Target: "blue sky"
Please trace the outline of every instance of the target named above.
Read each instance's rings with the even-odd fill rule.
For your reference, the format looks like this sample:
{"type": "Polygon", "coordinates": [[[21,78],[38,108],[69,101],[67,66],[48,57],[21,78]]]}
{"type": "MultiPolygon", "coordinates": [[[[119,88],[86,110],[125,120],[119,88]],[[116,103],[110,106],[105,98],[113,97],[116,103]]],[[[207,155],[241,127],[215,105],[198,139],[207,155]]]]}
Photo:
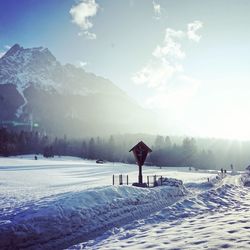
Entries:
{"type": "Polygon", "coordinates": [[[49,48],[60,62],[83,66],[85,70],[108,78],[124,90],[140,104],[158,114],[159,132],[167,134],[189,134],[201,136],[229,137],[245,139],[250,137],[248,112],[250,108],[249,96],[250,92],[249,80],[250,36],[249,30],[250,16],[250,0],[211,0],[207,1],[193,0],[186,1],[182,0],[83,0],[79,1],[69,0],[2,0],[0,4],[0,52],[4,53],[9,46],[18,43],[24,47],[44,46],[49,48]]]}

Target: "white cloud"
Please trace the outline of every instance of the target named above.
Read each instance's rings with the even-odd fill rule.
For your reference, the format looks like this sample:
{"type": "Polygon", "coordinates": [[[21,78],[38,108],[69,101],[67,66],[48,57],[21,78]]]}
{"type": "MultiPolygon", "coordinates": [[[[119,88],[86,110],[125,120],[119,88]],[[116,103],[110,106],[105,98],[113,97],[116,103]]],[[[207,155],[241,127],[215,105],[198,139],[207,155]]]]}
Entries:
{"type": "Polygon", "coordinates": [[[159,58],[164,58],[167,56],[173,56],[179,58],[184,58],[185,56],[184,50],[183,52],[181,46],[182,45],[178,42],[174,40],[179,39],[185,36],[185,33],[182,31],[176,31],[172,29],[166,28],[165,38],[162,46],[158,45],[157,46],[153,52],[153,56],[159,58]]]}
{"type": "Polygon", "coordinates": [[[176,31],[170,28],[166,29],[163,45],[157,45],[152,54],[153,55],[153,59],[133,76],[132,79],[135,83],[140,85],[144,84],[151,88],[158,88],[166,84],[176,72],[182,71],[182,67],[180,63],[176,62],[172,62],[172,58],[180,60],[184,58],[185,54],[181,47],[181,44],[176,40],[180,39],[185,36],[184,31],[176,31]]]}
{"type": "Polygon", "coordinates": [[[187,27],[188,27],[187,32],[187,37],[191,40],[196,41],[194,42],[199,42],[201,38],[201,36],[196,33],[197,31],[203,27],[203,23],[200,21],[195,21],[193,22],[188,24],[187,27]]]}
{"type": "Polygon", "coordinates": [[[93,26],[93,24],[90,19],[96,15],[98,10],[99,6],[95,1],[96,0],[81,0],[81,2],[70,9],[70,13],[72,17],[72,22],[79,26],[82,31],[77,34],[80,35],[86,35],[84,36],[88,39],[96,39],[96,35],[93,33],[89,32],[89,28],[90,30],[93,26]]]}
{"type": "Polygon", "coordinates": [[[159,18],[160,20],[161,14],[161,7],[159,3],[158,3],[154,0],[153,0],[152,5],[153,3],[154,14],[155,14],[154,18],[158,20],[159,18]]]}
{"type": "Polygon", "coordinates": [[[78,31],[78,36],[85,36],[87,39],[92,40],[96,39],[96,34],[94,33],[92,33],[88,31],[80,31],[79,33],[78,31]]]}
{"type": "Polygon", "coordinates": [[[139,71],[132,77],[132,79],[137,85],[141,85],[145,84],[150,88],[160,88],[166,84],[176,72],[181,71],[182,69],[181,65],[175,64],[177,65],[171,65],[169,62],[165,61],[161,62],[157,61],[153,61],[149,63],[139,71]]]}
{"type": "Polygon", "coordinates": [[[188,27],[187,31],[176,30],[167,28],[165,32],[165,36],[162,44],[156,46],[152,53],[153,58],[140,70],[132,76],[132,80],[135,84],[145,86],[151,89],[150,96],[146,101],[145,106],[153,108],[158,108],[177,107],[181,107],[187,103],[195,94],[199,86],[199,82],[197,80],[186,74],[183,68],[182,61],[186,56],[185,52],[182,45],[185,40],[189,39],[198,42],[200,38],[195,32],[202,27],[202,23],[200,21],[196,21],[187,25],[188,27]]]}

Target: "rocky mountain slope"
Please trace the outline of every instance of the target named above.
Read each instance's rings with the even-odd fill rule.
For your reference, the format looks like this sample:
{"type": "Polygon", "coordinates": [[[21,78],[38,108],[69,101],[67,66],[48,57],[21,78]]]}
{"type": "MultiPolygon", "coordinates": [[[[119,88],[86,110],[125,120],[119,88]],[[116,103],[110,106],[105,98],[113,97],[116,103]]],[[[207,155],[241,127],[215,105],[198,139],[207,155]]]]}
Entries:
{"type": "Polygon", "coordinates": [[[101,77],[86,72],[82,69],[69,64],[63,65],[59,62],[56,59],[48,49],[42,47],[25,49],[16,43],[0,60],[0,121],[3,123],[7,121],[13,121],[21,123],[29,121],[32,114],[32,120],[38,123],[40,130],[59,135],[66,134],[75,137],[82,135],[102,135],[111,133],[138,132],[146,132],[141,130],[143,123],[150,123],[150,119],[146,111],[144,110],[124,92],[110,81],[101,77]]]}

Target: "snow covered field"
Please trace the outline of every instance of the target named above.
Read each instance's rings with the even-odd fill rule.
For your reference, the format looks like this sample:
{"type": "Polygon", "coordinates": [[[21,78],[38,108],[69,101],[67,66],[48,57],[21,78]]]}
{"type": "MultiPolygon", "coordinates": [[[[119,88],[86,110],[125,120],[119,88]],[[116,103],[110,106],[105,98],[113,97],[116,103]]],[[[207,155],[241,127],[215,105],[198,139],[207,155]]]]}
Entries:
{"type": "Polygon", "coordinates": [[[129,186],[111,186],[112,180],[112,174],[129,174],[129,179],[131,183],[137,180],[137,167],[133,165],[114,163],[97,164],[93,161],[88,161],[76,158],[66,157],[50,159],[44,159],[40,157],[36,162],[31,155],[24,157],[0,158],[0,249],[13,249],[17,248],[38,249],[64,248],[75,249],[118,249],[122,248],[135,249],[199,249],[206,248],[211,249],[232,248],[249,249],[250,242],[247,238],[250,232],[250,208],[250,197],[248,193],[248,189],[242,186],[239,175],[231,176],[229,175],[222,179],[216,179],[216,172],[191,172],[187,169],[144,167],[143,176],[156,174],[183,180],[185,185],[168,186],[146,189],[137,188],[129,186]],[[208,177],[211,183],[206,182],[208,177]]]}
{"type": "MultiPolygon", "coordinates": [[[[37,162],[33,156],[22,157],[0,158],[0,198],[0,209],[6,209],[6,212],[12,212],[18,208],[25,209],[29,203],[33,204],[40,201],[43,198],[54,196],[68,192],[77,192],[94,187],[107,186],[112,184],[112,174],[129,174],[129,181],[133,182],[137,181],[138,167],[134,165],[115,163],[96,164],[95,161],[89,161],[78,158],[70,157],[66,157],[50,159],[45,159],[39,156],[37,162]]],[[[154,167],[144,167],[143,173],[145,176],[154,174],[181,179],[185,182],[199,182],[206,181],[208,176],[212,176],[214,174],[200,173],[191,173],[186,169],[187,172],[172,170],[154,167]]]]}

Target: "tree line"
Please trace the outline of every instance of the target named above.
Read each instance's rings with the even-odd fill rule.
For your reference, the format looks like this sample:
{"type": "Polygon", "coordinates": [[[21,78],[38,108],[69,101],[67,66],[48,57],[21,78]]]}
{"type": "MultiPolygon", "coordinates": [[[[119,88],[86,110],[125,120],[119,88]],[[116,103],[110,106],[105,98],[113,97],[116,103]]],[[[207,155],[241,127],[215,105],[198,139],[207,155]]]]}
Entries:
{"type": "Polygon", "coordinates": [[[42,154],[46,157],[54,157],[54,155],[63,156],[74,156],[94,160],[101,159],[105,161],[131,163],[135,163],[134,156],[128,151],[138,142],[139,138],[145,139],[146,144],[154,151],[148,156],[145,165],[168,166],[190,166],[201,169],[213,169],[230,166],[230,164],[243,168],[250,164],[250,143],[245,143],[239,152],[236,142],[228,148],[228,142],[214,139],[180,138],[159,135],[155,136],[139,135],[112,135],[108,137],[94,137],[79,139],[69,139],[65,135],[62,139],[36,131],[32,132],[26,131],[12,131],[5,128],[0,128],[0,156],[9,156],[27,154],[42,154]]]}

